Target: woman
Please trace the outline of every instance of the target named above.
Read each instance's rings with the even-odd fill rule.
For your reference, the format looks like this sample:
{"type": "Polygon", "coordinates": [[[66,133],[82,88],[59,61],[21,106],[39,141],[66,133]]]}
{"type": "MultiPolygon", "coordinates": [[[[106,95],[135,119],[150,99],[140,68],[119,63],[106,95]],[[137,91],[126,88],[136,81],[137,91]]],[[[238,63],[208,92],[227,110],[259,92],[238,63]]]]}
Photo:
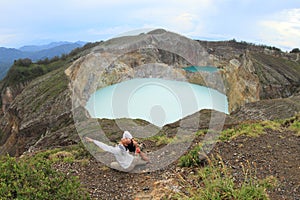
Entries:
{"type": "Polygon", "coordinates": [[[117,162],[112,162],[109,167],[122,171],[129,172],[134,169],[135,166],[139,165],[143,165],[147,164],[147,161],[143,160],[142,160],[140,156],[132,156],[126,148],[126,146],[128,146],[130,142],[128,139],[122,139],[119,144],[114,147],[88,137],[85,137],[86,141],[88,142],[92,142],[100,148],[105,151],[112,153],[115,157],[117,162]]]}
{"type": "Polygon", "coordinates": [[[124,130],[123,136],[121,140],[121,142],[124,141],[125,147],[128,151],[136,154],[139,154],[143,160],[149,162],[149,158],[146,155],[146,154],[141,151],[139,146],[137,142],[135,141],[133,137],[130,133],[131,132],[125,131],[124,130]]]}

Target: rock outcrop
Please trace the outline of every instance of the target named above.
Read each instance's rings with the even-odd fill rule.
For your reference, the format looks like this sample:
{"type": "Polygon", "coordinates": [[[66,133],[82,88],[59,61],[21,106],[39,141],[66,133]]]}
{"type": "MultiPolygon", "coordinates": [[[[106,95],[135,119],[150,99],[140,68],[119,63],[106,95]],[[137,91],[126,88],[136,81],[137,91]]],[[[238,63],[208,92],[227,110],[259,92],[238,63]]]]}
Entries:
{"type": "Polygon", "coordinates": [[[5,113],[7,109],[8,109],[10,105],[13,100],[13,95],[11,90],[10,87],[6,87],[3,92],[1,96],[2,98],[2,112],[5,113]]]}

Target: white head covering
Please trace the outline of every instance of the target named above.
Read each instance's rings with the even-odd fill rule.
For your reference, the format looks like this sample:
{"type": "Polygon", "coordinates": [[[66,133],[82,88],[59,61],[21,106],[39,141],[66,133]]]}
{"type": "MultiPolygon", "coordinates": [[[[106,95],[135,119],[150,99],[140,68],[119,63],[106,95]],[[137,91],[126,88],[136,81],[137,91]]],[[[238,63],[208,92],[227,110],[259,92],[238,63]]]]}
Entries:
{"type": "Polygon", "coordinates": [[[125,139],[125,138],[132,139],[133,138],[129,131],[124,131],[123,136],[122,138],[125,139]]]}

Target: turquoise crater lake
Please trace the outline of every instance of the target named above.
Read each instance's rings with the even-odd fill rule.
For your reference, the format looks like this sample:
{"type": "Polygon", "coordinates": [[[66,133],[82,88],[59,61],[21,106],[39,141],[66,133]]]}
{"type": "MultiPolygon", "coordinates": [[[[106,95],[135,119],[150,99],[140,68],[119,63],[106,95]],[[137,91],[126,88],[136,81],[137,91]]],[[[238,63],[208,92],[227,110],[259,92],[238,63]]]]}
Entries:
{"type": "Polygon", "coordinates": [[[183,69],[190,72],[202,72],[200,71],[209,72],[217,72],[218,70],[218,68],[213,66],[190,66],[183,68],[183,69]]]}
{"type": "Polygon", "coordinates": [[[138,78],[119,83],[100,89],[91,95],[86,105],[86,109],[87,109],[92,118],[101,118],[116,119],[120,118],[143,119],[159,127],[176,121],[203,109],[213,109],[221,112],[228,113],[228,103],[226,95],[223,94],[213,89],[198,85],[186,82],[160,79],[154,78],[138,78]]]}

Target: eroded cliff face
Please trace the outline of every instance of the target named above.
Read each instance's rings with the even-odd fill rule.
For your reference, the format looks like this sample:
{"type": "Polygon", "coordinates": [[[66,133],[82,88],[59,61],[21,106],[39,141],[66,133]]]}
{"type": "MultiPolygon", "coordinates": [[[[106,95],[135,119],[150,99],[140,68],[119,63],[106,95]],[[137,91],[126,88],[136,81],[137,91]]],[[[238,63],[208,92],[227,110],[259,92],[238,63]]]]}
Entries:
{"type": "MultiPolygon", "coordinates": [[[[102,43],[75,61],[70,67],[66,66],[36,79],[25,86],[21,93],[10,99],[9,94],[2,95],[2,99],[6,104],[5,111],[1,119],[0,130],[0,154],[21,155],[24,151],[72,144],[80,141],[74,122],[74,111],[78,108],[82,110],[90,95],[98,89],[120,82],[135,78],[163,78],[171,80],[185,81],[214,88],[227,95],[229,104],[229,111],[238,118],[243,119],[239,113],[246,117],[248,112],[253,113],[253,117],[258,113],[265,118],[276,110],[276,101],[260,101],[264,99],[284,98],[299,93],[300,77],[300,64],[294,55],[266,51],[262,48],[252,48],[240,46],[235,43],[217,42],[206,43],[193,41],[173,33],[160,30],[147,34],[114,39],[102,43]],[[182,68],[190,65],[207,66],[215,66],[220,69],[216,72],[188,72],[182,68]],[[268,108],[262,111],[265,103],[268,108]]],[[[294,105],[298,98],[294,98],[277,104],[282,107],[284,102],[290,102],[294,105]]],[[[300,110],[299,106],[293,106],[294,111],[300,110]]],[[[88,113],[83,113],[83,117],[87,117],[88,113]]],[[[293,115],[293,112],[283,116],[293,115]]]]}
{"type": "MultiPolygon", "coordinates": [[[[269,53],[265,54],[257,52],[252,52],[251,55],[252,61],[255,68],[256,73],[259,78],[260,82],[260,98],[263,99],[286,98],[291,96],[299,91],[300,79],[300,64],[299,60],[295,59],[295,61],[289,54],[275,55],[269,53]]],[[[296,54],[295,56],[300,54],[296,54]]]]}
{"type": "Polygon", "coordinates": [[[21,155],[24,151],[28,151],[33,146],[37,146],[42,145],[44,149],[62,145],[66,145],[78,142],[78,137],[76,134],[71,111],[71,107],[70,92],[67,88],[67,79],[64,73],[64,70],[58,70],[33,81],[25,87],[23,91],[13,100],[1,119],[0,155],[8,153],[11,155],[17,156],[21,155]]]}
{"type": "Polygon", "coordinates": [[[240,43],[233,41],[215,42],[198,41],[214,58],[215,66],[220,66],[223,70],[224,83],[226,86],[226,93],[228,97],[230,110],[232,112],[238,110],[239,108],[247,103],[254,102],[265,99],[285,98],[299,93],[300,83],[300,66],[299,53],[286,53],[274,50],[271,50],[261,46],[256,46],[245,43],[240,43]]]}
{"type": "Polygon", "coordinates": [[[222,73],[226,87],[226,94],[228,98],[229,104],[229,111],[231,112],[241,107],[246,103],[258,101],[260,100],[260,81],[258,77],[255,72],[256,72],[251,59],[247,53],[241,55],[238,59],[236,58],[231,59],[223,68],[222,73]]]}
{"type": "Polygon", "coordinates": [[[2,109],[0,113],[5,113],[8,109],[15,98],[15,97],[21,93],[28,83],[26,82],[24,83],[20,83],[16,85],[12,86],[7,86],[3,87],[0,83],[0,88],[2,88],[1,95],[1,97],[2,109]]]}

